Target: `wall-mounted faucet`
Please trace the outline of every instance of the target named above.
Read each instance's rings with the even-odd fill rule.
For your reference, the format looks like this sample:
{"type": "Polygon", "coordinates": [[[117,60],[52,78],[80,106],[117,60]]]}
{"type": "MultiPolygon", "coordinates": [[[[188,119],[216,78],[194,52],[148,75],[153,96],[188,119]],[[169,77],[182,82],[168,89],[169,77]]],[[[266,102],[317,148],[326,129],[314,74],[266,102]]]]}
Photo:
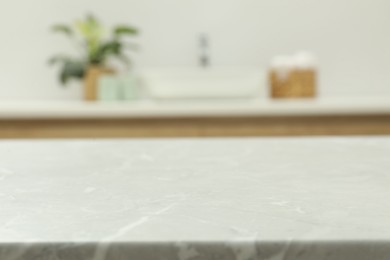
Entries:
{"type": "Polygon", "coordinates": [[[207,34],[201,34],[199,37],[199,44],[200,52],[199,61],[199,65],[204,68],[206,68],[210,66],[210,55],[209,51],[210,49],[209,38],[207,34]]]}

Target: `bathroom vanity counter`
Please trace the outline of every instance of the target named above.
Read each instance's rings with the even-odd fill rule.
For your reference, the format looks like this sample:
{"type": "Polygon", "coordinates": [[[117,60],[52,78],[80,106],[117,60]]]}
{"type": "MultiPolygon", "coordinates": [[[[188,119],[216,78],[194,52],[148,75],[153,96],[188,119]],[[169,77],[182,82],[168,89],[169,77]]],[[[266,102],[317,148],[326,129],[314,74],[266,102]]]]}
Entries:
{"type": "Polygon", "coordinates": [[[88,259],[99,260],[206,260],[213,259],[236,260],[263,259],[309,260],[316,259],[343,260],[390,260],[390,138],[384,137],[364,138],[204,139],[153,140],[59,141],[0,141],[0,260],[25,260],[29,259],[64,260],[88,259]]]}
{"type": "Polygon", "coordinates": [[[129,102],[110,102],[58,101],[32,101],[0,102],[0,119],[9,119],[13,120],[22,119],[33,119],[37,120],[50,119],[114,119],[179,118],[177,117],[194,118],[213,118],[238,116],[242,117],[255,116],[321,116],[344,115],[370,115],[374,114],[385,115],[390,115],[390,98],[335,98],[319,99],[303,99],[291,100],[287,99],[273,100],[266,99],[210,100],[199,101],[195,100],[167,101],[149,100],[129,102]]]}
{"type": "Polygon", "coordinates": [[[301,135],[379,135],[390,134],[390,99],[358,99],[324,99],[302,100],[276,100],[258,99],[214,101],[142,101],[130,103],[121,103],[99,102],[95,103],[75,102],[4,102],[0,103],[0,138],[45,138],[68,137],[72,138],[103,137],[185,137],[208,136],[267,136],[274,135],[278,136],[301,135]]]}

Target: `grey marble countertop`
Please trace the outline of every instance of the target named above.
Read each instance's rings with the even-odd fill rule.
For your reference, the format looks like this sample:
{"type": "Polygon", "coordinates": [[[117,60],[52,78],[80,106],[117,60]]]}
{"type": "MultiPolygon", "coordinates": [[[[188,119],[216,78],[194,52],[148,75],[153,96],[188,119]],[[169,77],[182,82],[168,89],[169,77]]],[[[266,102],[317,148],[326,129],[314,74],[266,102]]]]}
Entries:
{"type": "Polygon", "coordinates": [[[240,260],[264,259],[269,260],[305,260],[320,259],[355,260],[390,259],[390,137],[355,138],[198,139],[67,141],[0,141],[0,260],[74,260],[78,259],[105,260],[201,260],[205,259],[240,260]]]}

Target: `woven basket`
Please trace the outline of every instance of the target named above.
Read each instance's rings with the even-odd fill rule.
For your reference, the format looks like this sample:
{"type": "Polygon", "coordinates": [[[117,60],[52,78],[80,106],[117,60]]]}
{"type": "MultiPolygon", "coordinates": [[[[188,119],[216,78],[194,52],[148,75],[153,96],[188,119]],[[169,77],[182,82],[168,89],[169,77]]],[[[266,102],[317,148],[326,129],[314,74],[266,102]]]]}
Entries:
{"type": "Polygon", "coordinates": [[[279,72],[275,70],[271,70],[269,77],[271,88],[271,94],[272,98],[312,98],[316,96],[316,71],[313,69],[294,69],[281,76],[279,72]]]}

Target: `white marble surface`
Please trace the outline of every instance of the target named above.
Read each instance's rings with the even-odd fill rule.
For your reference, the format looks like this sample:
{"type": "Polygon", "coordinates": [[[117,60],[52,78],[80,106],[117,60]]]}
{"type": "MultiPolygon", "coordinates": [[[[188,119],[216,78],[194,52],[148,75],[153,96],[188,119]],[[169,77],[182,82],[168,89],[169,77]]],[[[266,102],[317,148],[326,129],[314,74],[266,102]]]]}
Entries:
{"type": "Polygon", "coordinates": [[[213,100],[184,100],[170,101],[142,100],[134,102],[97,102],[69,101],[5,101],[0,103],[0,119],[49,119],[54,118],[58,119],[65,118],[85,119],[94,118],[142,118],[189,117],[220,117],[241,116],[293,116],[338,115],[362,115],[379,114],[390,115],[390,99],[378,97],[376,98],[329,98],[286,100],[271,100],[267,98],[213,100]]]}
{"type": "Polygon", "coordinates": [[[22,259],[65,260],[85,259],[108,260],[134,259],[139,260],[194,260],[217,259],[225,260],[282,259],[293,260],[330,259],[345,260],[390,259],[390,137],[369,138],[207,139],[68,141],[0,141],[0,260],[22,259]]]}

